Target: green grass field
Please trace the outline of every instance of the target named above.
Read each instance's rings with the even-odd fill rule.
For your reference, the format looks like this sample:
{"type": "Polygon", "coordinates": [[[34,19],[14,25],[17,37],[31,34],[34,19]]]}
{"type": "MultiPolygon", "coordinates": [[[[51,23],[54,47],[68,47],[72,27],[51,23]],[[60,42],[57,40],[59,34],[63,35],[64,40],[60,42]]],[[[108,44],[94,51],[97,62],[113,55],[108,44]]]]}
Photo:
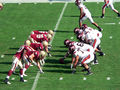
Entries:
{"type": "MultiPolygon", "coordinates": [[[[76,41],[76,37],[73,32],[73,28],[78,27],[79,12],[78,8],[72,3],[68,3],[62,18],[59,25],[58,29],[56,30],[56,34],[52,43],[52,52],[51,50],[52,57],[47,57],[45,66],[43,68],[44,74],[40,74],[39,78],[37,82],[35,90],[120,90],[120,54],[119,56],[120,50],[119,46],[120,44],[120,18],[118,18],[116,14],[109,8],[106,9],[106,14],[104,19],[100,19],[101,13],[101,8],[103,4],[104,3],[85,3],[85,4],[92,14],[94,21],[96,22],[104,29],[103,34],[101,41],[102,50],[107,54],[103,57],[99,57],[98,55],[99,64],[91,67],[94,74],[90,76],[84,76],[84,73],[79,70],[83,69],[81,67],[77,67],[77,73],[75,74],[71,74],[70,63],[71,65],[71,59],[70,57],[65,59],[65,64],[59,64],[59,59],[64,56],[67,50],[67,48],[65,48],[63,43],[65,39],[69,38],[74,37],[73,41],[76,41]],[[61,76],[62,78],[63,76],[63,80],[59,80],[61,76]],[[110,80],[107,80],[107,77],[110,77],[110,80]],[[84,81],[83,78],[87,78],[84,81]],[[111,23],[115,23],[116,24],[111,24],[111,23]],[[111,40],[110,36],[112,36],[111,40]]],[[[22,5],[14,4],[5,4],[5,5],[2,11],[0,11],[0,56],[4,55],[4,58],[0,57],[0,90],[32,90],[33,84],[35,79],[38,72],[38,68],[34,66],[29,68],[26,73],[29,76],[25,77],[23,77],[29,81],[27,83],[23,83],[19,82],[19,75],[12,75],[9,82],[13,83],[11,85],[7,85],[3,83],[3,81],[6,77],[7,73],[11,67],[12,62],[12,58],[20,46],[24,44],[24,42],[28,37],[29,36],[31,31],[36,30],[41,30],[41,31],[50,29],[54,30],[54,29],[64,6],[64,3],[55,3],[51,4],[47,3],[41,3],[37,4],[20,4],[22,5]],[[11,80],[13,78],[15,78],[15,80],[11,80]],[[15,39],[12,38],[15,37],[15,39]]],[[[120,11],[120,3],[118,2],[119,3],[114,3],[115,8],[119,11],[120,11]]],[[[83,22],[85,23],[89,26],[95,28],[97,27],[92,26],[88,20],[87,20],[83,22]]],[[[19,73],[19,71],[17,68],[16,72],[19,73]]]]}

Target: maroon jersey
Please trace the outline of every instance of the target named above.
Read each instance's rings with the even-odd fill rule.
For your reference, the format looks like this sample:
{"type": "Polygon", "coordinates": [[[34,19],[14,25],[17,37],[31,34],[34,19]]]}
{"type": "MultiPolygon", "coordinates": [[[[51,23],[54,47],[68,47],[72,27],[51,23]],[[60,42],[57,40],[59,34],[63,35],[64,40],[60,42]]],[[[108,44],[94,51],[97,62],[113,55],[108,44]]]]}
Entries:
{"type": "Polygon", "coordinates": [[[33,50],[31,47],[24,45],[22,45],[16,53],[15,56],[19,59],[21,59],[23,54],[24,50],[30,51],[34,51],[33,50]]]}
{"type": "Polygon", "coordinates": [[[30,34],[31,38],[34,38],[32,39],[38,42],[40,42],[47,41],[48,43],[47,35],[46,37],[44,34],[31,34],[31,36],[30,34]]]}
{"type": "Polygon", "coordinates": [[[38,50],[38,49],[43,50],[43,46],[42,43],[36,44],[38,43],[31,43],[30,45],[33,49],[38,50]]]}
{"type": "Polygon", "coordinates": [[[34,30],[36,31],[32,31],[32,34],[42,34],[47,35],[49,33],[44,31],[40,31],[34,30]]]}
{"type": "Polygon", "coordinates": [[[35,57],[33,58],[37,60],[39,59],[39,53],[40,55],[39,51],[27,51],[26,54],[28,57],[33,54],[34,54],[35,57]]]}

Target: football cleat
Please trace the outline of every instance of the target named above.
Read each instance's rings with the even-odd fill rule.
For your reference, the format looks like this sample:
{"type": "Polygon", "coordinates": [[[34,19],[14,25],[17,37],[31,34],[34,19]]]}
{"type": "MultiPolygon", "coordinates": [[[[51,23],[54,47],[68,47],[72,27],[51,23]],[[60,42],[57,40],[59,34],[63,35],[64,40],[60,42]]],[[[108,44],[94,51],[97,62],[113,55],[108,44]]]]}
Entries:
{"type": "Polygon", "coordinates": [[[118,17],[120,17],[120,13],[119,12],[118,17]]]}
{"type": "Polygon", "coordinates": [[[8,79],[7,77],[4,81],[6,84],[10,85],[11,84],[8,80],[8,79]]]}
{"type": "Polygon", "coordinates": [[[92,75],[94,73],[91,72],[89,72],[84,75],[92,75]]]}
{"type": "Polygon", "coordinates": [[[23,76],[27,76],[29,75],[23,74],[23,76]]]}
{"type": "Polygon", "coordinates": [[[105,56],[105,53],[102,52],[101,51],[99,56],[105,56]]]}
{"type": "Polygon", "coordinates": [[[80,70],[83,72],[87,71],[87,69],[82,69],[84,70],[80,70]]]}
{"type": "Polygon", "coordinates": [[[72,74],[75,74],[76,72],[75,68],[72,72],[72,74]]]}
{"type": "Polygon", "coordinates": [[[40,74],[44,74],[44,72],[42,71],[40,71],[40,74]]]}
{"type": "Polygon", "coordinates": [[[104,16],[101,16],[101,18],[104,18],[104,16]]]}
{"type": "Polygon", "coordinates": [[[25,80],[22,78],[20,78],[20,82],[27,82],[27,80],[25,80]]]}

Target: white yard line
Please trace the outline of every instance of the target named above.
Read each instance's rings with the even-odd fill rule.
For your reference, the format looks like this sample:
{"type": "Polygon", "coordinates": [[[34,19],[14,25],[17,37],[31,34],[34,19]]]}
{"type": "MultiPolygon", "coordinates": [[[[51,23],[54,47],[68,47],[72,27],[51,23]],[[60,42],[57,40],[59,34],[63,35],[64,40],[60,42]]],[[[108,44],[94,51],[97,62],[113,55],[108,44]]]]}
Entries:
{"type": "Polygon", "coordinates": [[[106,23],[104,24],[111,25],[115,25],[117,23],[106,23]]]}
{"type": "MultiPolygon", "coordinates": [[[[68,3],[66,2],[63,8],[59,18],[54,29],[54,33],[55,31],[53,38],[50,43],[51,44],[54,38],[59,25],[62,18],[65,10],[67,6],[68,3]]],[[[31,90],[35,90],[35,89],[37,85],[38,80],[40,76],[40,72],[38,71],[36,76],[32,87],[31,90]]]]}

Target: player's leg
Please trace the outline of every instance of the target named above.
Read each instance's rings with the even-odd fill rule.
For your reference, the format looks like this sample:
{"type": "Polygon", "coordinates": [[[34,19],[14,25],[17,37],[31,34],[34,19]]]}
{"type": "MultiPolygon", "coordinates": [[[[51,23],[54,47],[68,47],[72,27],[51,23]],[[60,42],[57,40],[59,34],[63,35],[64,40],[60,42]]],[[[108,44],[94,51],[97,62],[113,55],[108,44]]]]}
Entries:
{"type": "Polygon", "coordinates": [[[99,31],[102,31],[103,30],[97,23],[93,21],[93,19],[91,15],[87,15],[89,16],[87,17],[91,23],[99,29],[99,31]]]}
{"type": "Polygon", "coordinates": [[[20,68],[20,81],[23,82],[27,82],[27,80],[24,80],[23,77],[23,66],[20,60],[18,63],[18,64],[20,68]]]}
{"type": "Polygon", "coordinates": [[[110,4],[111,9],[116,13],[117,13],[118,17],[120,17],[120,13],[114,8],[113,4],[110,4]]]}
{"type": "Polygon", "coordinates": [[[104,4],[102,8],[102,13],[101,18],[104,18],[105,10],[105,9],[107,5],[108,4],[104,4]]]}
{"type": "Polygon", "coordinates": [[[92,60],[93,62],[94,56],[92,53],[87,56],[88,57],[83,58],[81,63],[84,67],[85,69],[83,70],[88,72],[84,75],[91,75],[92,74],[91,69],[88,65],[88,62],[89,64],[92,60]]]}
{"type": "Polygon", "coordinates": [[[88,18],[85,16],[85,14],[80,18],[79,19],[79,25],[80,29],[82,26],[82,22],[88,18]]]}
{"type": "Polygon", "coordinates": [[[4,81],[6,84],[11,84],[9,81],[9,79],[13,72],[16,68],[18,64],[18,60],[19,62],[18,58],[14,58],[12,65],[12,67],[9,71],[4,81]]]}

